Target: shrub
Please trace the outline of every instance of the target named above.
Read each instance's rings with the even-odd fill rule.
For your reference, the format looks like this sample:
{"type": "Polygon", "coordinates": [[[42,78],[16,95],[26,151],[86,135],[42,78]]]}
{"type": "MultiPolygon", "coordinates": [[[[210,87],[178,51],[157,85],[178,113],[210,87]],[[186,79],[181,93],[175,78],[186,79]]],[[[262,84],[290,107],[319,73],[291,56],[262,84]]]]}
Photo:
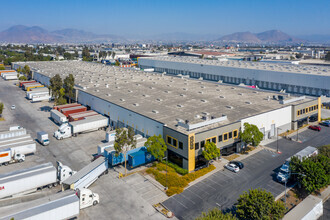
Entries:
{"type": "Polygon", "coordinates": [[[199,170],[192,173],[190,173],[182,177],[182,178],[186,179],[186,180],[188,183],[193,181],[206,174],[210,172],[215,169],[215,166],[214,165],[210,165],[210,166],[199,170]]]}
{"type": "MultiPolygon", "coordinates": [[[[188,170],[182,168],[177,165],[170,162],[168,162],[168,167],[173,168],[171,169],[181,175],[184,175],[188,174],[188,170]]],[[[161,164],[163,164],[165,168],[164,170],[166,170],[166,162],[161,162],[161,164]]]]}
{"type": "Polygon", "coordinates": [[[175,194],[179,194],[183,192],[183,188],[179,187],[170,187],[166,192],[167,195],[170,196],[171,196],[175,194]]]}

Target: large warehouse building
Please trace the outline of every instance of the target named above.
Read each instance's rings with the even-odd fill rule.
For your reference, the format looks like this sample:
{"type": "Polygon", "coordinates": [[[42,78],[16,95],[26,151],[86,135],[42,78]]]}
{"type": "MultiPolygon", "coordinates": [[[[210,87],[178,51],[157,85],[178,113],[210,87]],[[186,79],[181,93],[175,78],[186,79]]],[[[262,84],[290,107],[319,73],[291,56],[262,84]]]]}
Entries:
{"type": "Polygon", "coordinates": [[[161,134],[167,143],[169,160],[192,172],[200,164],[203,147],[207,141],[214,142],[221,150],[222,154],[229,154],[240,150],[239,135],[245,121],[254,124],[264,133],[266,139],[277,135],[278,128],[284,131],[294,129],[300,124],[308,120],[311,115],[320,115],[320,98],[296,97],[281,93],[272,92],[232,85],[225,85],[221,83],[193,79],[156,73],[149,73],[141,71],[93,63],[77,61],[55,61],[53,62],[38,62],[16,63],[12,65],[16,69],[20,66],[29,65],[34,79],[42,84],[49,85],[50,78],[58,74],[64,79],[70,72],[75,77],[77,101],[98,112],[103,114],[109,118],[111,127],[131,127],[138,133],[146,137],[161,134]]]}
{"type": "Polygon", "coordinates": [[[189,57],[159,57],[147,58],[143,57],[138,60],[139,66],[144,69],[147,68],[153,68],[157,72],[178,75],[188,75],[193,78],[203,78],[204,80],[219,81],[226,83],[237,84],[241,84],[242,83],[246,85],[257,86],[260,88],[278,91],[285,91],[289,93],[302,94],[316,96],[322,96],[320,95],[330,96],[330,68],[325,66],[302,65],[286,64],[281,64],[262,62],[233,61],[225,61],[201,59],[189,57]]]}

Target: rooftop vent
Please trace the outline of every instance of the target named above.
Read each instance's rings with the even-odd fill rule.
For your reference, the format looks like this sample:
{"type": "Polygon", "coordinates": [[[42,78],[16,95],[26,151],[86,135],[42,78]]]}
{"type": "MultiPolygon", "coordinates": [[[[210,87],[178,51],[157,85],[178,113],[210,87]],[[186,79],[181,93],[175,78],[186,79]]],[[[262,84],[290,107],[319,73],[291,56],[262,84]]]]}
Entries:
{"type": "Polygon", "coordinates": [[[157,110],[152,110],[153,113],[158,114],[160,112],[157,110]]]}
{"type": "Polygon", "coordinates": [[[165,93],[171,93],[171,91],[166,90],[165,93]]]}
{"type": "Polygon", "coordinates": [[[203,94],[203,91],[199,91],[198,93],[203,94]]]}
{"type": "Polygon", "coordinates": [[[186,95],[184,94],[180,94],[181,97],[186,97],[186,95]]]}
{"type": "Polygon", "coordinates": [[[225,96],[219,96],[219,98],[225,98],[225,96]]]}
{"type": "Polygon", "coordinates": [[[132,93],[132,90],[128,90],[129,93],[132,93]]]}
{"type": "Polygon", "coordinates": [[[125,99],[121,98],[120,101],[125,101],[125,99]]]}
{"type": "Polygon", "coordinates": [[[183,90],[187,91],[189,89],[187,88],[183,88],[183,90]]]}
{"type": "Polygon", "coordinates": [[[239,93],[237,94],[242,96],[243,94],[244,93],[239,93]]]}
{"type": "Polygon", "coordinates": [[[237,89],[235,87],[231,87],[231,89],[237,89]]]}
{"type": "Polygon", "coordinates": [[[96,88],[95,92],[99,92],[98,88],[97,90],[96,88]]]}
{"type": "Polygon", "coordinates": [[[234,109],[234,107],[232,106],[225,106],[230,109],[234,109]]]}
{"type": "Polygon", "coordinates": [[[155,99],[160,102],[163,101],[163,100],[159,98],[155,99]]]}
{"type": "Polygon", "coordinates": [[[179,104],[176,106],[180,108],[185,107],[183,105],[179,104]]]}
{"type": "Polygon", "coordinates": [[[144,97],[151,97],[147,94],[143,94],[144,97]]]}
{"type": "Polygon", "coordinates": [[[135,106],[139,106],[139,104],[137,103],[132,104],[135,106]]]}
{"type": "Polygon", "coordinates": [[[206,99],[201,99],[201,102],[205,103],[208,102],[206,99]]]}
{"type": "Polygon", "coordinates": [[[252,104],[252,102],[248,101],[244,103],[248,104],[252,104]]]}
{"type": "Polygon", "coordinates": [[[108,95],[107,93],[107,96],[111,96],[110,92],[108,95]]]}

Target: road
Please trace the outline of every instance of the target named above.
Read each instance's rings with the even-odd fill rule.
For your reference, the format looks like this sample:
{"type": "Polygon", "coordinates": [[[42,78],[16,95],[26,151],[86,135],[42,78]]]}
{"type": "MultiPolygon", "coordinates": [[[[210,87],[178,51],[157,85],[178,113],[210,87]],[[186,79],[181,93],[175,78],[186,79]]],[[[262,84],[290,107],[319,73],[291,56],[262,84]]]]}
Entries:
{"type": "MultiPolygon", "coordinates": [[[[284,186],[274,180],[275,174],[278,168],[282,165],[285,160],[307,146],[320,146],[330,143],[330,128],[326,127],[322,127],[322,131],[318,132],[309,130],[304,131],[299,134],[299,139],[304,140],[303,144],[283,139],[279,139],[279,148],[282,154],[277,154],[272,151],[267,150],[263,150],[241,161],[245,164],[244,168],[236,174],[227,170],[217,172],[211,176],[196,184],[188,188],[182,193],[174,196],[162,203],[173,212],[178,219],[193,219],[197,217],[203,212],[215,207],[221,208],[222,210],[227,211],[231,209],[241,194],[245,191],[259,187],[271,192],[275,197],[284,191],[284,186]]],[[[276,149],[276,141],[266,146],[276,149]]]]}

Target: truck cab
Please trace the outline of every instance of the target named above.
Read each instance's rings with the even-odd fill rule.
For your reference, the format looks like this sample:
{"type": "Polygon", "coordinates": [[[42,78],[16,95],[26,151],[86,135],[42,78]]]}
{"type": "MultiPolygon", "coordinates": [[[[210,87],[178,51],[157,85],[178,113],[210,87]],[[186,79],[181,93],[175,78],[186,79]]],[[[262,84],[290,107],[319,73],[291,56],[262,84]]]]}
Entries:
{"type": "Polygon", "coordinates": [[[71,126],[67,123],[65,123],[61,125],[57,131],[55,131],[54,136],[56,139],[61,140],[65,138],[71,137],[72,135],[71,130],[71,126]]]}
{"type": "Polygon", "coordinates": [[[25,155],[23,154],[18,153],[16,154],[15,154],[13,159],[16,161],[21,162],[25,161],[25,155]]]}
{"type": "Polygon", "coordinates": [[[93,193],[91,190],[84,188],[77,190],[77,193],[76,193],[80,200],[80,209],[83,209],[93,205],[95,206],[96,205],[99,203],[99,195],[97,193],[93,193]]]}
{"type": "Polygon", "coordinates": [[[65,165],[64,166],[61,162],[57,161],[57,178],[60,184],[68,178],[76,173],[76,171],[74,171],[69,167],[65,165]]]}

